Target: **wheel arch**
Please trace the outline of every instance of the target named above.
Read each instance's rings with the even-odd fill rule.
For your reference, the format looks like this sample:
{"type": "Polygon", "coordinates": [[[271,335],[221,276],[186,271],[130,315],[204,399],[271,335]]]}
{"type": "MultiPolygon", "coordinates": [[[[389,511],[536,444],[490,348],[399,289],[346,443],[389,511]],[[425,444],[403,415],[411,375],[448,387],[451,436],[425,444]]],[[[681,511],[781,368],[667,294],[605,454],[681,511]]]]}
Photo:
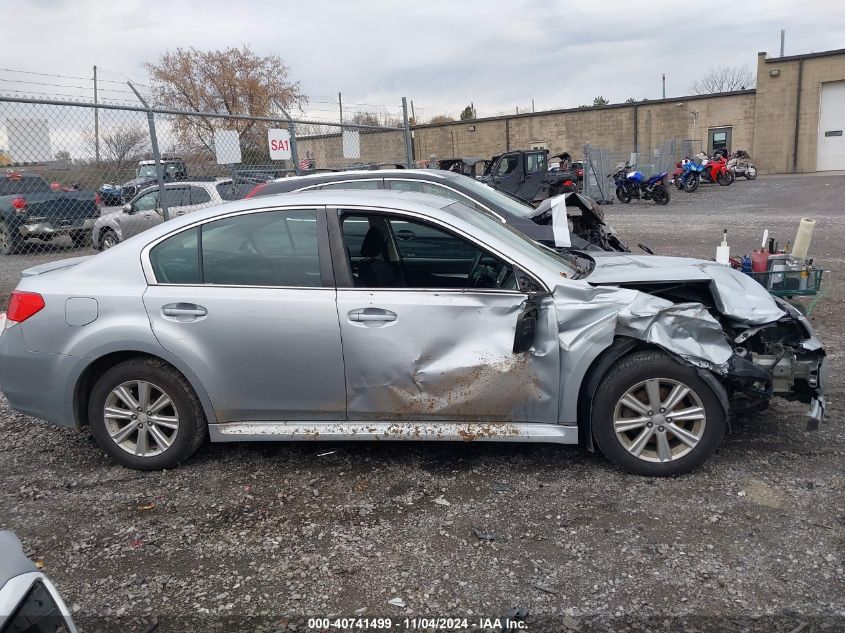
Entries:
{"type": "MultiPolygon", "coordinates": [[[[662,352],[677,362],[689,366],[687,362],[661,347],[628,337],[616,337],[611,345],[595,358],[582,379],[578,397],[577,409],[578,413],[579,445],[592,452],[595,450],[593,442],[592,425],[592,416],[593,404],[599,384],[610,369],[624,357],[636,351],[651,350],[662,352]]],[[[727,392],[718,378],[711,372],[702,368],[697,368],[697,372],[713,391],[721,405],[728,420],[729,405],[727,392]]]]}
{"type": "Polygon", "coordinates": [[[208,424],[214,424],[216,420],[213,407],[206,391],[194,373],[176,357],[166,354],[141,349],[117,350],[104,353],[91,360],[80,373],[75,383],[72,398],[74,422],[76,426],[88,426],[88,407],[91,390],[96,380],[111,368],[127,360],[141,358],[155,359],[164,362],[182,375],[188,382],[196,395],[199,399],[208,424]]]}

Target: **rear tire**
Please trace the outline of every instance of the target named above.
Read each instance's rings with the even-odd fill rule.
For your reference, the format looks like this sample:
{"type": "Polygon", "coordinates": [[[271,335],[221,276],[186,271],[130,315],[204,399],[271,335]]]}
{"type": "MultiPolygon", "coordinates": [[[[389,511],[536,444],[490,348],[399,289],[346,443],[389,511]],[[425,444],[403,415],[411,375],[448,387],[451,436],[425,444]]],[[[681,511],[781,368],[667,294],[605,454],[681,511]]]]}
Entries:
{"type": "Polygon", "coordinates": [[[664,206],[668,204],[670,200],[670,190],[664,185],[660,183],[654,185],[651,192],[651,198],[657,205],[664,206]]]}
{"type": "Polygon", "coordinates": [[[17,232],[9,229],[6,223],[0,220],[0,255],[12,255],[18,253],[21,249],[23,245],[23,240],[17,232]]]}
{"type": "Polygon", "coordinates": [[[159,359],[139,358],[125,361],[106,371],[94,384],[89,401],[88,417],[94,438],[102,449],[115,461],[130,468],[142,470],[157,470],[175,467],[193,455],[203,442],[207,433],[207,422],[198,398],[185,378],[172,367],[159,359]]]}
{"type": "Polygon", "coordinates": [[[697,468],[714,453],[723,438],[726,426],[726,416],[718,397],[693,367],[682,365],[663,352],[643,351],[624,356],[603,378],[596,393],[592,416],[593,435],[601,451],[608,460],[629,473],[647,476],[671,476],[685,474],[697,468]],[[672,403],[672,397],[683,393],[682,397],[672,403]],[[680,417],[672,420],[673,412],[680,417]],[[659,408],[665,404],[665,409],[662,413],[659,408]]]}
{"type": "Polygon", "coordinates": [[[733,172],[727,171],[721,172],[717,175],[717,181],[719,185],[724,186],[728,186],[734,182],[735,178],[733,172]]]}
{"type": "Polygon", "coordinates": [[[70,234],[71,239],[75,247],[79,248],[86,247],[90,247],[92,244],[92,234],[88,231],[77,231],[70,234]]]}

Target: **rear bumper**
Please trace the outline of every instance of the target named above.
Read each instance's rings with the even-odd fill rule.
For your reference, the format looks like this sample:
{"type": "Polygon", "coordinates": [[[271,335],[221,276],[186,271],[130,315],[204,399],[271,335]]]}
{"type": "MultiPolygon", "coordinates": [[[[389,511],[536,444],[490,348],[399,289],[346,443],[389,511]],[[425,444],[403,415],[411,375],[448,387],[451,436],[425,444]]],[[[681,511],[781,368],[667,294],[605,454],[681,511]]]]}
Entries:
{"type": "Polygon", "coordinates": [[[76,427],[73,410],[73,391],[76,380],[84,366],[85,359],[64,355],[28,351],[20,326],[14,326],[0,332],[0,386],[12,408],[23,413],[64,426],[76,427]]]}
{"type": "Polygon", "coordinates": [[[67,234],[78,231],[89,230],[93,228],[96,218],[88,218],[81,222],[76,221],[68,224],[54,223],[45,221],[41,222],[32,222],[20,225],[18,230],[22,238],[34,237],[38,237],[67,234]]]}

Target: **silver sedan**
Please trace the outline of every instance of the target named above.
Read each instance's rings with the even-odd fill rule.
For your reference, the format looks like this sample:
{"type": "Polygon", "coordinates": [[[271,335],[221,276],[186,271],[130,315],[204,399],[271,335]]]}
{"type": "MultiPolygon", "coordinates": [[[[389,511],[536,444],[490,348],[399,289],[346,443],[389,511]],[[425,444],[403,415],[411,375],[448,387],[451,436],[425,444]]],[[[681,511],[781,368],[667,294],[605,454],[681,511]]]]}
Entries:
{"type": "Polygon", "coordinates": [[[714,263],[687,259],[545,249],[503,223],[452,200],[412,192],[320,191],[251,199],[215,207],[164,223],[95,256],[54,262],[27,270],[12,297],[0,346],[0,382],[12,408],[66,426],[88,425],[100,446],[119,463],[139,469],[171,468],[191,456],[204,441],[287,440],[433,440],[580,443],[592,450],[594,441],[609,460],[635,474],[670,475],[691,471],[713,453],[722,438],[734,400],[759,409],[774,395],[810,403],[811,422],[822,418],[825,353],[806,319],[745,275],[714,263]]]}

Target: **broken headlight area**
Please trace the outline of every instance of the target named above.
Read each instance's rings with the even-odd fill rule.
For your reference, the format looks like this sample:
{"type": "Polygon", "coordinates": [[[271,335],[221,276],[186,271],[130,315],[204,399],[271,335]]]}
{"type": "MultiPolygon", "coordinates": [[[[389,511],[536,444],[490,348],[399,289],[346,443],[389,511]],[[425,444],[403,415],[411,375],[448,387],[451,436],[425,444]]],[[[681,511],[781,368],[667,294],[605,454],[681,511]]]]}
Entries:
{"type": "Polygon", "coordinates": [[[808,423],[809,428],[816,428],[824,412],[824,400],[822,394],[827,366],[825,353],[806,318],[790,306],[780,305],[788,314],[774,322],[742,329],[736,332],[734,338],[734,354],[730,360],[726,381],[731,401],[731,410],[737,413],[764,409],[772,396],[811,404],[808,423]]]}

